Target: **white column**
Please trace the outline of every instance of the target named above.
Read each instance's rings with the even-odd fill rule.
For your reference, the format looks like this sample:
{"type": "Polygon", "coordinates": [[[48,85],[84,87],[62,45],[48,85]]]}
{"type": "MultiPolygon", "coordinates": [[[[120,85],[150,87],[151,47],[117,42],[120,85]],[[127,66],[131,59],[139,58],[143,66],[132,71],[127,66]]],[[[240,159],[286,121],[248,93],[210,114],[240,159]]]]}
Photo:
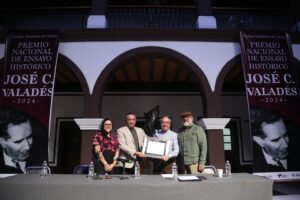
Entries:
{"type": "Polygon", "coordinates": [[[88,18],[87,24],[87,28],[106,28],[106,16],[104,15],[90,15],[88,18]]]}
{"type": "Polygon", "coordinates": [[[197,23],[197,28],[200,29],[217,29],[217,25],[216,20],[214,16],[198,16],[197,23]]]}
{"type": "Polygon", "coordinates": [[[201,126],[204,130],[223,130],[227,124],[230,120],[230,118],[203,118],[196,122],[196,123],[201,126]]]}
{"type": "Polygon", "coordinates": [[[78,126],[79,126],[80,130],[97,130],[101,129],[99,127],[101,124],[103,120],[102,118],[74,118],[74,120],[78,126]]]}

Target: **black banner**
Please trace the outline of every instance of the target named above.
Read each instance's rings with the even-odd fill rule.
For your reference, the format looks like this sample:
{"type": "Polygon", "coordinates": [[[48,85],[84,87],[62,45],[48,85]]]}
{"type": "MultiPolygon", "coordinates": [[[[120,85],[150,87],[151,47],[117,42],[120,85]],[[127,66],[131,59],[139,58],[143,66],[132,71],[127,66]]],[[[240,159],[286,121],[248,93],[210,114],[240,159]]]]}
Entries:
{"type": "Polygon", "coordinates": [[[0,140],[1,144],[0,155],[0,172],[4,173],[13,172],[25,172],[26,166],[41,165],[44,160],[48,160],[48,141],[49,125],[51,106],[54,84],[54,80],[56,65],[60,31],[52,30],[45,30],[43,31],[19,31],[10,33],[7,39],[6,46],[4,73],[1,78],[0,109],[0,119],[1,131],[0,140]]]}
{"type": "Polygon", "coordinates": [[[251,132],[253,140],[253,172],[263,172],[262,176],[266,172],[281,172],[279,173],[267,173],[267,176],[273,178],[283,178],[287,177],[294,178],[300,178],[299,173],[281,173],[291,171],[300,171],[300,159],[298,155],[300,151],[300,114],[300,109],[299,86],[296,70],[292,62],[292,55],[290,39],[288,34],[279,32],[241,32],[240,35],[242,51],[242,57],[249,110],[251,128],[251,132]]]}

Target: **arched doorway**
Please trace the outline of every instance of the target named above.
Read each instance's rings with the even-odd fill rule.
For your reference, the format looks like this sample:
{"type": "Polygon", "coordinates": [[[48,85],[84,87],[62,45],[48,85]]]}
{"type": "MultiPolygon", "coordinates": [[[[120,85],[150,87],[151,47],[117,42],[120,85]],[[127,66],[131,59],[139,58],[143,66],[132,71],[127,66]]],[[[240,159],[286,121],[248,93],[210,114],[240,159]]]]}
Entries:
{"type": "Polygon", "coordinates": [[[227,117],[231,119],[225,128],[223,132],[224,143],[225,159],[230,161],[232,165],[232,172],[251,172],[252,156],[252,146],[249,129],[249,125],[247,103],[247,99],[245,89],[242,61],[241,60],[241,55],[239,54],[228,62],[223,68],[217,80],[218,90],[220,94],[222,101],[222,113],[223,117],[227,117]]]}
{"type": "Polygon", "coordinates": [[[101,117],[111,117],[115,122],[116,128],[124,124],[124,114],[130,111],[135,112],[140,120],[143,120],[143,113],[149,110],[156,105],[160,105],[161,115],[170,115],[173,119],[173,129],[176,130],[180,127],[179,116],[180,112],[187,110],[193,111],[196,119],[205,116],[207,112],[206,107],[207,102],[206,95],[211,91],[207,80],[204,74],[196,64],[182,54],[170,49],[158,47],[143,47],[130,50],[115,58],[104,70],[99,77],[94,88],[93,95],[99,99],[99,112],[101,117]]]}
{"type": "Polygon", "coordinates": [[[74,167],[80,163],[81,149],[81,131],[74,121],[74,118],[79,118],[84,116],[84,103],[88,97],[89,93],[88,87],[85,78],[79,69],[72,61],[62,54],[59,54],[57,64],[53,99],[51,121],[51,133],[49,139],[49,162],[53,172],[56,173],[73,173],[74,167]]]}

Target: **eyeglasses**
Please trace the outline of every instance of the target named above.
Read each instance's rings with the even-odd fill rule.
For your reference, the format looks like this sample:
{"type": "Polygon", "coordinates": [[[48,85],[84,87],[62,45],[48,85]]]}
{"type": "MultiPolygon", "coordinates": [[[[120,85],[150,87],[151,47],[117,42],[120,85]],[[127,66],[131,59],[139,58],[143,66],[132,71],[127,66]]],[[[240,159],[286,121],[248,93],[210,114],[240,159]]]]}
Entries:
{"type": "Polygon", "coordinates": [[[112,126],[112,124],[103,124],[106,126],[112,126]]]}

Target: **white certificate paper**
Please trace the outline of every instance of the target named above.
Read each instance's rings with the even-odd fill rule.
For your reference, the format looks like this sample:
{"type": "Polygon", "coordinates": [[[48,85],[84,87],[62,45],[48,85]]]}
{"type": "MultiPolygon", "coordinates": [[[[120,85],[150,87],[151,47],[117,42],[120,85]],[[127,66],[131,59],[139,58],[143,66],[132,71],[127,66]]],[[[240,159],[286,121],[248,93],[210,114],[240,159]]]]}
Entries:
{"type": "Polygon", "coordinates": [[[164,155],[165,151],[165,147],[166,143],[159,142],[149,141],[148,142],[147,153],[152,154],[160,155],[164,155]]]}
{"type": "Polygon", "coordinates": [[[169,142],[169,141],[152,140],[150,139],[145,138],[142,152],[148,157],[156,158],[160,158],[160,157],[168,154],[169,142]]]}

